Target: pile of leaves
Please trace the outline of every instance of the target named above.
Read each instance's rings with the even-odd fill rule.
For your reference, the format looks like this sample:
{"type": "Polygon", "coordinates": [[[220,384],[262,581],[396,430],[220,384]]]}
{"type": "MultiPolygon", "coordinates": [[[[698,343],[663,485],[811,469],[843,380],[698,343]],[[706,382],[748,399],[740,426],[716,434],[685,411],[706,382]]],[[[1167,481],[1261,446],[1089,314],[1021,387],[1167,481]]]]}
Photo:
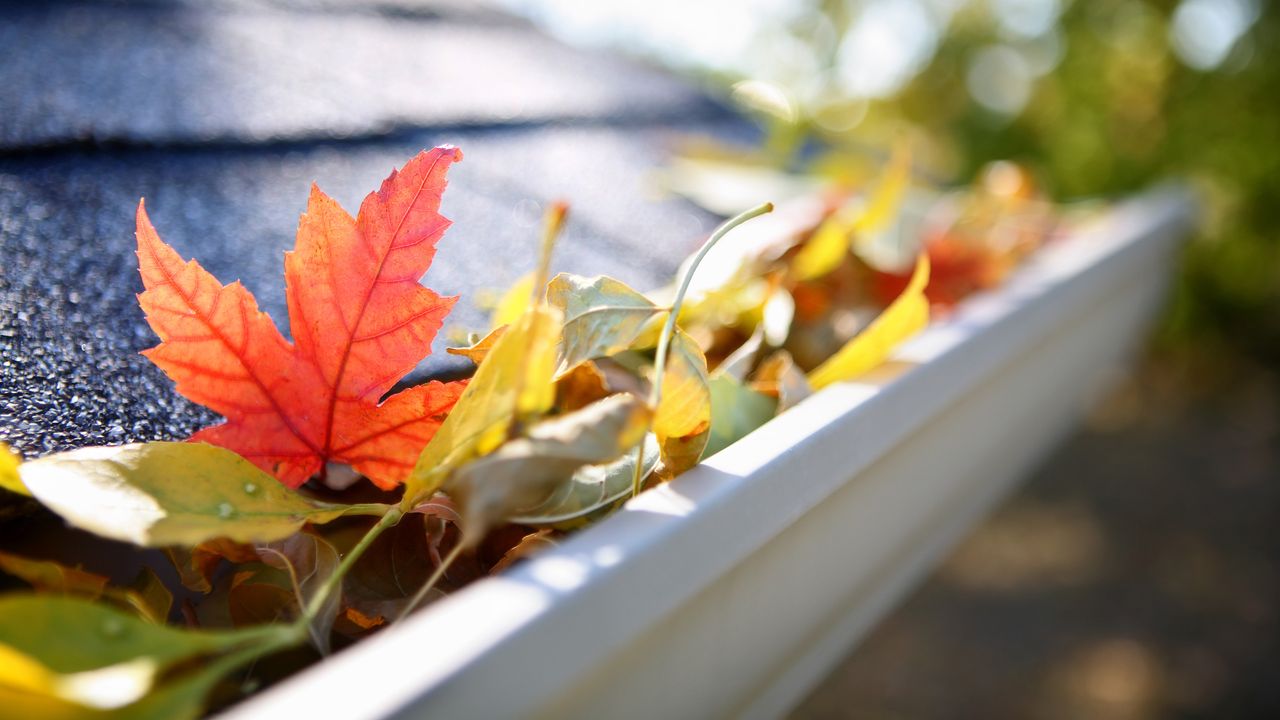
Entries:
{"type": "MultiPolygon", "coordinates": [[[[816,390],[870,370],[928,321],[930,263],[952,269],[962,227],[914,251],[900,267],[870,263],[864,242],[896,219],[908,181],[907,164],[897,161],[870,194],[753,209],[725,223],[681,270],[677,285],[646,294],[609,277],[547,276],[554,242],[567,214],[563,204],[550,209],[536,268],[501,298],[490,330],[454,352],[476,363],[469,379],[392,389],[424,358],[455,301],[419,284],[449,223],[438,211],[449,167],[463,156],[456,148],[441,147],[419,154],[366,197],[354,218],[314,186],[284,267],[291,341],[238,282],[225,285],[162,241],[140,203],[137,215],[137,253],[144,289],[138,302],[161,343],[143,353],[173,379],[178,393],[221,414],[226,420],[183,441],[79,449],[23,462],[0,444],[0,483],[9,492],[30,495],[72,527],[111,540],[162,550],[182,581],[168,586],[149,568],[130,583],[52,561],[0,553],[0,568],[32,589],[0,595],[0,702],[19,716],[192,718],[402,618],[425,602],[503,568],[574,528],[599,520],[648,485],[665,482],[748,434],[816,390]],[[763,214],[724,242],[728,231],[763,214]]],[[[953,300],[982,274],[958,270],[938,300],[953,300]]]]}

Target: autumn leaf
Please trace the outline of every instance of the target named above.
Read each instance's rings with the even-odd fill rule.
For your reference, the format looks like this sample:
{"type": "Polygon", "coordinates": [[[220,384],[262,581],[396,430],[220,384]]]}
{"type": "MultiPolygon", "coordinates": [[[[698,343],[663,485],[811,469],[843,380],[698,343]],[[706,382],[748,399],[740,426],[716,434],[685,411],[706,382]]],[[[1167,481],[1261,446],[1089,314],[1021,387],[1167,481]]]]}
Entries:
{"type": "Polygon", "coordinates": [[[666,476],[673,476],[696,465],[702,456],[707,445],[712,418],[712,398],[706,360],[700,348],[684,331],[676,327],[671,337],[671,342],[662,378],[662,391],[654,414],[653,427],[661,448],[663,471],[666,476]]]}
{"type": "Polygon", "coordinates": [[[798,281],[810,280],[825,275],[835,269],[851,250],[851,242],[856,242],[865,247],[868,238],[889,224],[899,210],[911,180],[911,159],[910,146],[903,142],[898,144],[878,186],[865,202],[839,208],[825,219],[801,248],[792,262],[791,271],[793,278],[798,281]]]}
{"type": "Polygon", "coordinates": [[[513,423],[545,413],[553,405],[555,390],[553,383],[556,344],[560,336],[562,314],[554,308],[534,305],[498,337],[442,426],[423,450],[407,483],[403,504],[407,509],[433,494],[452,471],[469,460],[492,451],[504,442],[513,423]]]}
{"type": "Polygon", "coordinates": [[[564,325],[558,356],[557,376],[564,375],[586,360],[612,355],[632,347],[648,322],[663,312],[647,298],[618,280],[605,276],[590,278],[564,273],[553,278],[547,289],[547,303],[561,310],[564,316],[564,325]]]}
{"type": "Polygon", "coordinates": [[[534,507],[524,509],[510,519],[514,523],[532,526],[565,529],[582,525],[598,513],[604,511],[630,496],[638,458],[641,464],[640,475],[646,478],[656,467],[661,457],[656,437],[651,433],[646,435],[641,453],[628,453],[614,462],[584,466],[576,471],[568,482],[563,483],[541,503],[534,507]]]}
{"type": "Polygon", "coordinates": [[[612,462],[643,440],[652,414],[642,399],[622,392],[591,404],[584,408],[532,425],[524,435],[507,442],[491,453],[459,468],[446,482],[444,489],[459,504],[466,543],[478,542],[493,524],[539,506],[583,466],[612,462]]]}
{"type": "Polygon", "coordinates": [[[161,344],[143,353],[175,380],[179,393],[226,416],[226,423],[197,432],[192,438],[232,449],[291,487],[299,486],[329,462],[346,462],[385,490],[401,483],[461,392],[462,385],[433,382],[397,393],[379,404],[379,399],[430,352],[430,344],[457,298],[444,298],[419,284],[450,221],[437,213],[448,167],[462,156],[457,148],[441,147],[418,155],[366,197],[355,219],[315,186],[298,227],[295,249],[285,255],[286,293],[293,344],[286,340],[249,291],[237,282],[224,286],[194,261],[185,261],[160,239],[140,202],[137,219],[138,258],[145,290],[138,298],[161,344]]]}
{"type": "Polygon", "coordinates": [[[894,347],[924,327],[928,323],[929,305],[925,292],[930,276],[930,263],[927,255],[920,254],[908,287],[869,326],[851,340],[834,355],[810,373],[808,379],[815,390],[836,382],[850,379],[875,367],[885,360],[894,347]]]}
{"type": "Polygon", "coordinates": [[[157,442],[110,447],[93,447],[56,454],[21,464],[19,469],[24,483],[41,503],[64,518],[68,523],[101,536],[145,546],[194,545],[222,536],[240,542],[269,542],[289,536],[307,522],[325,523],[362,506],[325,504],[287,490],[249,462],[226,449],[202,443],[157,442]]]}

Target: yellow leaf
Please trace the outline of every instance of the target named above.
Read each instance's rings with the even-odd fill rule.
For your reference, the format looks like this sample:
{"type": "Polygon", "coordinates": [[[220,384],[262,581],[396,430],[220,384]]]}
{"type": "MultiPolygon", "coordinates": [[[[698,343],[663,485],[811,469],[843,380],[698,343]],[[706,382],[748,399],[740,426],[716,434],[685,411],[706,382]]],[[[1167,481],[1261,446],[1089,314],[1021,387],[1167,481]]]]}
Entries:
{"type": "Polygon", "coordinates": [[[0,441],[0,488],[19,494],[30,496],[30,492],[22,482],[17,469],[21,463],[21,458],[4,443],[0,441]]]}
{"type": "Polygon", "coordinates": [[[673,335],[662,383],[662,391],[653,421],[653,430],[659,441],[665,473],[672,476],[697,464],[707,444],[711,422],[711,394],[705,357],[696,343],[682,330],[676,328],[673,335]]]}
{"type": "Polygon", "coordinates": [[[496,304],[491,317],[491,328],[495,329],[513,322],[519,318],[530,306],[534,290],[535,274],[531,272],[526,274],[517,280],[507,291],[496,304]]]}
{"type": "Polygon", "coordinates": [[[507,328],[505,324],[494,328],[489,334],[467,347],[450,347],[445,349],[447,353],[466,357],[478,366],[507,328]]]}
{"type": "Polygon", "coordinates": [[[839,351],[809,374],[809,380],[814,389],[819,389],[835,382],[850,379],[879,365],[897,345],[924,327],[928,323],[929,304],[924,292],[929,280],[930,267],[927,255],[921,254],[918,258],[914,272],[906,288],[868,327],[851,340],[839,351]]]}
{"type": "Polygon", "coordinates": [[[406,485],[405,504],[409,507],[433,493],[453,469],[469,459],[488,453],[504,442],[513,423],[543,414],[553,405],[555,392],[554,377],[557,344],[561,336],[562,314],[557,308],[536,305],[512,322],[491,347],[453,409],[423,451],[406,485]]]}
{"type": "Polygon", "coordinates": [[[850,248],[850,238],[866,237],[887,225],[896,215],[910,182],[911,159],[908,146],[903,143],[898,145],[876,189],[865,205],[842,207],[827,217],[797,254],[792,264],[792,276],[799,281],[809,280],[825,275],[833,270],[842,262],[850,248]]]}

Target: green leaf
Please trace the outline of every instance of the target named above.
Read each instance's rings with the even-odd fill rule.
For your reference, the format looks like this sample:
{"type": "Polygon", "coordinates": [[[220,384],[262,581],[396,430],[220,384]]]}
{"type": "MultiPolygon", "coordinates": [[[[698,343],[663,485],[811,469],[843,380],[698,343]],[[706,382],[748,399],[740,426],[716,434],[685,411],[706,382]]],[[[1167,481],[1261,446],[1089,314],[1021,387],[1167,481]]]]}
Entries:
{"type": "Polygon", "coordinates": [[[643,295],[621,282],[605,276],[590,278],[562,273],[548,283],[547,302],[563,311],[564,327],[558,353],[557,376],[563,375],[583,361],[615,354],[630,348],[648,322],[663,311],[643,295]]]}
{"type": "MultiPolygon", "coordinates": [[[[637,456],[635,452],[628,452],[612,463],[585,466],[576,471],[570,480],[559,487],[543,502],[510,518],[515,523],[537,527],[553,527],[563,529],[574,527],[593,514],[629,497],[631,493],[637,456]]],[[[657,439],[653,434],[646,434],[644,442],[641,477],[648,476],[657,465],[660,455],[657,439]]]]}
{"type": "Polygon", "coordinates": [[[150,624],[117,610],[81,599],[23,594],[0,596],[0,687],[99,709],[125,708],[143,698],[167,669],[198,657],[239,650],[279,646],[289,629],[276,627],[230,632],[187,631],[150,624]]]}
{"type": "Polygon", "coordinates": [[[851,340],[834,355],[812,371],[807,377],[814,389],[820,389],[835,382],[851,379],[874,368],[885,360],[896,346],[923,328],[928,322],[929,304],[924,292],[929,282],[930,266],[928,256],[922,253],[918,258],[915,269],[906,289],[869,326],[851,340]]]}
{"type": "Polygon", "coordinates": [[[562,315],[557,309],[536,305],[509,326],[495,342],[444,422],[424,449],[406,485],[403,506],[409,509],[435,492],[453,470],[470,459],[488,453],[505,441],[514,422],[546,413],[554,401],[553,380],[556,344],[560,336],[562,315]]]}
{"type": "Polygon", "coordinates": [[[443,489],[458,503],[463,520],[464,542],[477,542],[489,527],[540,505],[561,485],[570,482],[575,472],[584,465],[611,462],[643,440],[651,416],[646,404],[632,395],[620,392],[579,410],[533,425],[525,436],[509,441],[492,453],[463,466],[449,478],[443,489]]]}
{"type": "Polygon", "coordinates": [[[267,542],[292,535],[306,522],[323,523],[349,512],[353,507],[320,503],[290,490],[230,450],[202,443],[155,442],[120,446],[86,448],[29,461],[19,466],[22,480],[36,498],[73,525],[99,535],[144,546],[192,545],[223,536],[239,542],[267,542]]]}
{"type": "Polygon", "coordinates": [[[709,382],[712,409],[710,431],[703,457],[709,457],[740,439],[772,419],[776,414],[778,401],[753,390],[728,375],[717,373],[709,382]]]}

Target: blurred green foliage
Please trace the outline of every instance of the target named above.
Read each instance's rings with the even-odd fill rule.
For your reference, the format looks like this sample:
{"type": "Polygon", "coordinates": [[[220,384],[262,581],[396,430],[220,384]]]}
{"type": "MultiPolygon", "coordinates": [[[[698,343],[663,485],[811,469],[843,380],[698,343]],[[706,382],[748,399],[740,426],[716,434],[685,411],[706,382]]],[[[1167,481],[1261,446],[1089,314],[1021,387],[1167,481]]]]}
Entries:
{"type": "Polygon", "coordinates": [[[810,50],[804,61],[779,70],[756,64],[754,73],[721,68],[711,73],[719,82],[738,83],[738,97],[766,118],[769,148],[785,154],[815,136],[832,146],[883,147],[909,126],[928,149],[919,155],[934,174],[951,182],[969,182],[987,161],[1010,158],[1030,168],[1050,194],[1061,200],[1100,196],[1119,197],[1169,178],[1182,178],[1200,190],[1202,227],[1189,247],[1161,338],[1167,346],[1211,352],[1239,351],[1280,366],[1280,69],[1280,8],[1253,0],[1181,0],[1211,15],[1187,13],[1181,33],[1213,32],[1213,4],[1251,14],[1247,28],[1223,48],[1208,64],[1177,44],[1179,1],[1079,0],[1064,5],[1052,0],[911,1],[925,21],[877,0],[818,0],[760,32],[760,54],[799,45],[810,50]],[[892,47],[868,54],[848,51],[858,43],[875,46],[876,40],[901,41],[933,33],[919,62],[897,59],[906,76],[899,86],[859,93],[868,60],[895,61],[892,47]],[[1050,22],[1036,34],[1011,32],[1001,11],[1050,7],[1050,22]],[[858,32],[858,23],[877,13],[890,16],[879,36],[858,32]],[[994,101],[981,102],[985,72],[997,83],[994,101]],[[777,91],[779,101],[758,86],[777,91]]]}
{"type": "Polygon", "coordinates": [[[897,111],[924,127],[954,155],[959,178],[968,177],[990,158],[1009,158],[1026,162],[1041,174],[1049,191],[1062,198],[1129,193],[1166,177],[1186,177],[1200,189],[1204,198],[1202,231],[1188,249],[1165,334],[1166,341],[1231,346],[1272,363],[1280,363],[1280,96],[1280,11],[1267,5],[1251,30],[1247,45],[1235,49],[1247,57],[1228,57],[1220,69],[1201,72],[1180,62],[1169,45],[1169,21],[1175,4],[1079,0],[1066,9],[1059,22],[1066,49],[1058,66],[1038,81],[1023,112],[1008,121],[961,96],[967,89],[955,76],[970,48],[992,40],[990,25],[957,18],[932,63],[902,94],[897,111]]]}

